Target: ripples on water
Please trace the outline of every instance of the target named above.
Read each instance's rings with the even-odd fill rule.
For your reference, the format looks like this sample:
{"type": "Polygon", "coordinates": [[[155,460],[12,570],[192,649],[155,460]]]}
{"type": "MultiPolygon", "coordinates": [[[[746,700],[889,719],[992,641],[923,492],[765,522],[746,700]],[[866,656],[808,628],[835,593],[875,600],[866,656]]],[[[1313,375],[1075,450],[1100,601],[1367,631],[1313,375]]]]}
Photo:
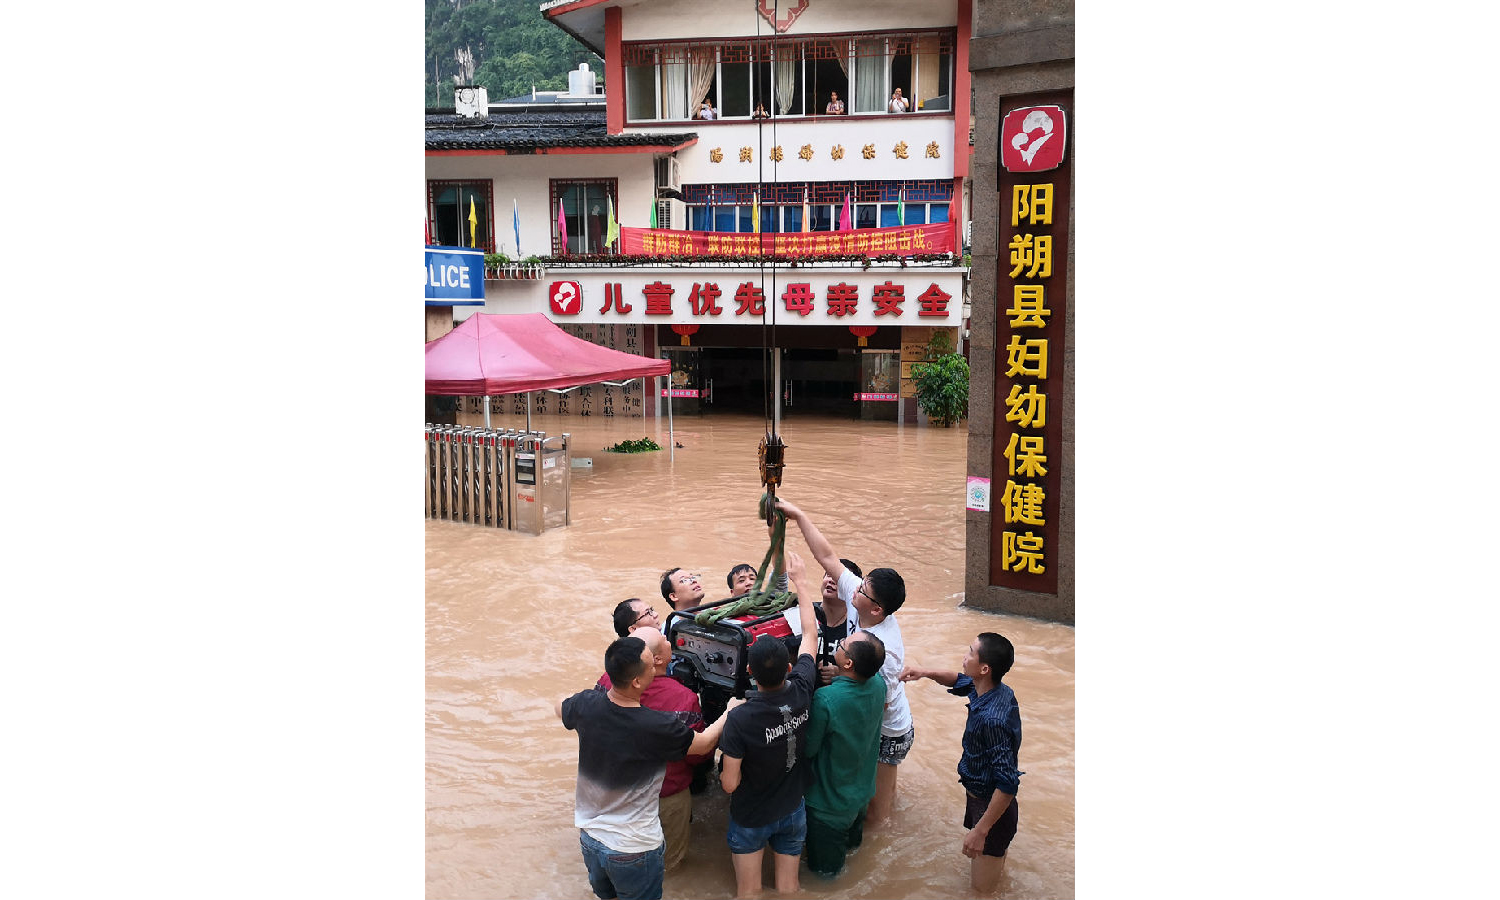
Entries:
{"type": "MultiPolygon", "coordinates": [[[[663,569],[678,565],[702,574],[710,596],[724,596],[723,577],[739,561],[759,565],[767,547],[767,532],[753,511],[761,493],[755,451],[765,425],[759,418],[717,415],[677,419],[675,461],[665,452],[631,455],[601,453],[603,446],[648,434],[667,447],[665,421],[533,416],[534,428],[574,434],[574,455],[593,457],[593,470],[574,470],[572,525],[536,536],[447,522],[426,522],[427,677],[426,682],[427,893],[430,898],[591,898],[572,817],[577,740],[554,716],[555,700],[592,685],[613,632],[608,618],[618,600],[637,595],[667,611],[656,584],[663,569]]],[[[1008,898],[1074,896],[1074,632],[1066,626],[963,609],[965,431],[835,419],[783,419],[782,436],[789,446],[782,495],[803,507],[837,551],[866,568],[891,565],[904,577],[909,597],[899,614],[910,662],[958,667],[967,645],[979,631],[997,630],[1015,642],[1018,662],[1007,677],[1022,706],[1020,821],[1000,895],[1008,898]]],[[[803,869],[801,897],[969,897],[968,860],[961,855],[963,793],[955,775],[966,704],[930,681],[907,685],[918,737],[902,767],[893,821],[869,833],[840,878],[829,883],[803,869]]],[[[694,800],[694,838],[684,865],[666,877],[665,898],[732,898],[735,884],[724,836],[729,798],[714,786],[694,800]]],[[[496,416],[493,427],[524,427],[524,417],[496,416]]],[[[787,545],[809,556],[794,526],[787,545]]]]}

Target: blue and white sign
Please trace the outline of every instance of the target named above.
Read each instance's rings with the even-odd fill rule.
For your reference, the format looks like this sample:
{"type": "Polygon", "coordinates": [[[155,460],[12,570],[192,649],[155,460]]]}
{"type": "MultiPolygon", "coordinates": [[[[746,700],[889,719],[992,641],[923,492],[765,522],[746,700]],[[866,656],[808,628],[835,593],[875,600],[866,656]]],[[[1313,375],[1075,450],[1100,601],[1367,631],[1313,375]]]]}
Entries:
{"type": "Polygon", "coordinates": [[[485,301],[484,286],[484,251],[476,248],[426,245],[426,306],[483,305],[485,301]]]}

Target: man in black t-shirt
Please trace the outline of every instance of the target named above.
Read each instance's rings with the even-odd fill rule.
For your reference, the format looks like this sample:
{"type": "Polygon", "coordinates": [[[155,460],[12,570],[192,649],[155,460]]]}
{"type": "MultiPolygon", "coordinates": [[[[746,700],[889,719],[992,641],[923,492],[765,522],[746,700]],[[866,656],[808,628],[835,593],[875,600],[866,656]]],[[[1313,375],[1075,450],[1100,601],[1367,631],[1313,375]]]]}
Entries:
{"type": "MultiPolygon", "coordinates": [[[[762,884],[762,857],[767,842],[773,847],[776,891],[787,893],[799,890],[798,866],[806,831],[806,814],[803,799],[810,770],[803,758],[802,734],[807,725],[816,670],[813,655],[817,647],[818,631],[811,601],[802,600],[797,604],[802,637],[795,666],[790,661],[783,641],[763,634],[750,648],[748,668],[759,689],[748,695],[743,706],[733,708],[719,721],[724,722],[722,786],[731,794],[727,840],[732,853],[738,896],[743,897],[759,892],[762,884]]],[[[803,561],[796,553],[786,552],[786,570],[800,598],[810,598],[803,561]]]]}
{"type": "MultiPolygon", "coordinates": [[[[658,803],[668,761],[713,752],[728,717],[698,734],[675,716],[640,706],[640,696],[654,680],[654,655],[639,637],[622,637],[611,643],[605,655],[605,668],[612,685],[606,693],[591,688],[560,701],[556,709],[565,727],[578,733],[579,753],[575,799],[575,824],[580,830],[581,850],[594,894],[603,899],[654,900],[661,897],[664,869],[664,837],[659,818],[658,803]]],[[[732,701],[731,710],[744,701],[732,701]]]]}

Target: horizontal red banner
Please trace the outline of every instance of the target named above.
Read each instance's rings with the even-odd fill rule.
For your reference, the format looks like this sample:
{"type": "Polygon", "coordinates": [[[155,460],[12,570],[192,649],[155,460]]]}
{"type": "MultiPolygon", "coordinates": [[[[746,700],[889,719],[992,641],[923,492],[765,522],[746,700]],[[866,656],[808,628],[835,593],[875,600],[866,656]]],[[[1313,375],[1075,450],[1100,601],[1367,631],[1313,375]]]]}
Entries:
{"type": "Polygon", "coordinates": [[[737,256],[756,257],[763,254],[780,256],[859,255],[877,256],[952,253],[957,252],[955,223],[935,223],[922,225],[829,232],[774,233],[725,233],[620,227],[620,250],[625,254],[679,256],[737,256]]]}

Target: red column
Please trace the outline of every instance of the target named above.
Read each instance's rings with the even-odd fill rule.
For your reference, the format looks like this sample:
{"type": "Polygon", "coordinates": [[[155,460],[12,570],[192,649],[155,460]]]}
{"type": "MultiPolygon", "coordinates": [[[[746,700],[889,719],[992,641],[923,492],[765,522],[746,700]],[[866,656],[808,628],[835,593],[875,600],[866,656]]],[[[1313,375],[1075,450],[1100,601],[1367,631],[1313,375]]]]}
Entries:
{"type": "Polygon", "coordinates": [[[971,75],[969,69],[969,46],[972,34],[972,0],[957,0],[957,32],[956,36],[953,109],[954,113],[954,176],[958,178],[968,175],[971,150],[969,144],[971,75]]]}
{"type": "MultiPolygon", "coordinates": [[[[622,27],[621,10],[617,7],[607,7],[605,11],[605,71],[607,118],[607,134],[622,134],[625,120],[625,86],[622,55],[622,27]]],[[[965,73],[964,85],[967,85],[967,73],[965,73]]],[[[965,47],[965,60],[967,60],[967,48],[965,47]]]]}

